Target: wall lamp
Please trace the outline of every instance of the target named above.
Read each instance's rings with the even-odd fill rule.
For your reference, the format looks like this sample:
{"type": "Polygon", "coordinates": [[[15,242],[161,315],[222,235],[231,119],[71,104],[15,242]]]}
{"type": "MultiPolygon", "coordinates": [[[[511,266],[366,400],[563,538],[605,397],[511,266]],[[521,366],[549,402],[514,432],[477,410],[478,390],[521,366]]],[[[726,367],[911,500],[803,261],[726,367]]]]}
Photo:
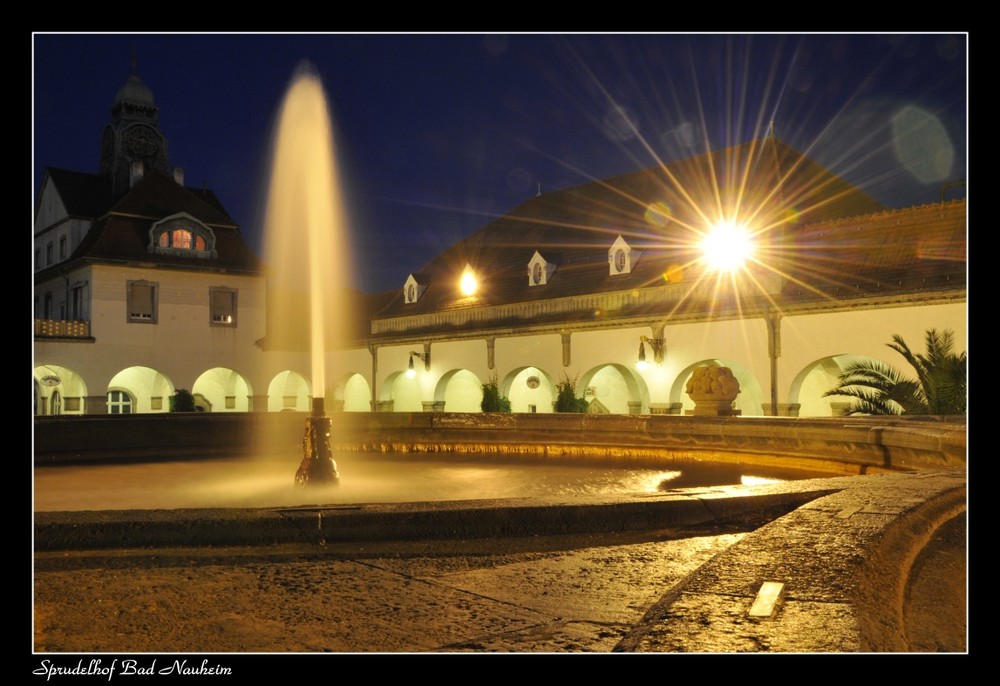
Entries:
{"type": "Polygon", "coordinates": [[[653,353],[653,359],[656,364],[662,364],[665,350],[665,342],[663,338],[650,338],[644,335],[640,337],[640,343],[636,367],[641,371],[647,368],[645,346],[648,342],[653,353]]]}
{"type": "Polygon", "coordinates": [[[408,368],[406,373],[407,377],[412,378],[415,376],[414,359],[416,357],[424,361],[425,371],[430,371],[430,351],[428,350],[423,353],[412,351],[409,352],[408,368]]]}

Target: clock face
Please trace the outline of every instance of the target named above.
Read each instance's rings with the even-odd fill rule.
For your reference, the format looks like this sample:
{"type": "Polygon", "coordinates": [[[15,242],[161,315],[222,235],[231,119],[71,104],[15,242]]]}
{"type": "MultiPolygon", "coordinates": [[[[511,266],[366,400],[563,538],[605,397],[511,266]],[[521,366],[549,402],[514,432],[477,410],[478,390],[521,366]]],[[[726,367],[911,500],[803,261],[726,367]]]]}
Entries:
{"type": "Polygon", "coordinates": [[[155,131],[146,126],[133,126],[126,133],[126,143],[128,151],[134,156],[138,158],[146,158],[155,154],[159,146],[159,138],[155,131]]]}

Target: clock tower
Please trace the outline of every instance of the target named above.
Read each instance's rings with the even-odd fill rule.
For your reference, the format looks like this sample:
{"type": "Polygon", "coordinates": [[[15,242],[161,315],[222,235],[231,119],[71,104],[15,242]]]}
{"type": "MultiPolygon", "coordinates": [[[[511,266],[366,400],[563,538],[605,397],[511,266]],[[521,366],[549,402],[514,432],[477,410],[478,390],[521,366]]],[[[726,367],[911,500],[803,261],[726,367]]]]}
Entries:
{"type": "Polygon", "coordinates": [[[166,139],[157,126],[158,108],[155,104],[152,92],[142,81],[136,72],[136,60],[132,58],[132,73],[117,94],[111,111],[112,120],[104,129],[101,144],[100,175],[110,180],[113,194],[119,194],[130,187],[134,163],[141,162],[143,172],[155,169],[169,175],[170,171],[166,139]]]}

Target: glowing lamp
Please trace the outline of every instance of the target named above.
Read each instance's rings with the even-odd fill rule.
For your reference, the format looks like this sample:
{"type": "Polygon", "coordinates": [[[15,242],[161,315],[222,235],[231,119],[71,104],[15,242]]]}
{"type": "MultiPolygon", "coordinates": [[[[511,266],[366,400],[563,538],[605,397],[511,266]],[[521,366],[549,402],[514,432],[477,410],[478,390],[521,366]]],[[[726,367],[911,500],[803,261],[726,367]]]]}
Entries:
{"type": "Polygon", "coordinates": [[[754,247],[750,232],[744,227],[729,221],[724,221],[716,225],[703,239],[701,245],[704,260],[712,269],[722,272],[732,272],[742,268],[745,262],[753,256],[754,247]]]}
{"type": "Polygon", "coordinates": [[[467,265],[461,277],[459,285],[460,291],[466,297],[474,295],[478,288],[478,281],[474,272],[471,267],[467,265]]]}

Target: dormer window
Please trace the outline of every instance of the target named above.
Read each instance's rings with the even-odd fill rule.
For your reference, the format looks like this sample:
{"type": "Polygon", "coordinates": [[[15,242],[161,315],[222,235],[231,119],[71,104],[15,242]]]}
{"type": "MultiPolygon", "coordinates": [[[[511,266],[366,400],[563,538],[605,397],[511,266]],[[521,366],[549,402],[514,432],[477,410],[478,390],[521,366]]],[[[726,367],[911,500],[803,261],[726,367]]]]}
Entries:
{"type": "Polygon", "coordinates": [[[528,264],[528,272],[529,286],[535,286],[546,285],[555,270],[556,265],[546,261],[538,251],[536,250],[528,264]]]}
{"type": "Polygon", "coordinates": [[[632,270],[639,257],[640,252],[635,250],[619,235],[609,251],[610,276],[619,275],[631,273],[632,270]]]}
{"type": "Polygon", "coordinates": [[[404,303],[409,304],[416,303],[426,289],[426,284],[422,283],[415,275],[410,274],[405,283],[403,288],[404,294],[404,303]]]}
{"type": "Polygon", "coordinates": [[[214,231],[184,212],[164,219],[154,224],[150,231],[150,240],[149,251],[156,254],[199,257],[203,258],[216,257],[214,231]]]}

